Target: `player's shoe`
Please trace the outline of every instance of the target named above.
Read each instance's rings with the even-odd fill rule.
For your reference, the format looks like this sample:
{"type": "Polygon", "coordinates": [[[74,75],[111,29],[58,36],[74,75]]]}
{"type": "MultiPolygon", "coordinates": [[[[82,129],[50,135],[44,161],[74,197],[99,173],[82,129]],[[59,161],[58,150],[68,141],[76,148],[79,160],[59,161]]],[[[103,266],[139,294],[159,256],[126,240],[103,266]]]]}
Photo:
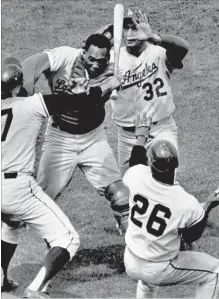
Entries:
{"type": "Polygon", "coordinates": [[[44,292],[29,290],[31,289],[26,288],[22,297],[23,298],[49,298],[51,297],[47,294],[49,293],[44,292]]]}
{"type": "Polygon", "coordinates": [[[19,285],[19,283],[13,280],[5,279],[4,278],[2,284],[1,288],[1,292],[8,292],[13,291],[17,289],[19,285]]]}

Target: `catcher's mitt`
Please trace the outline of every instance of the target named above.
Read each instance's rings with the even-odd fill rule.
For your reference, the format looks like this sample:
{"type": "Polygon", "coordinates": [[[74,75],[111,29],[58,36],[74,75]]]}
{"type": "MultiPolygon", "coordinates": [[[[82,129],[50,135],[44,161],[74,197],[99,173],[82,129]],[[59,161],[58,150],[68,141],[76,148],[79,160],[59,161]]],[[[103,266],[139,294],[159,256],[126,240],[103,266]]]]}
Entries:
{"type": "Polygon", "coordinates": [[[77,57],[72,68],[72,70],[71,77],[76,78],[85,78],[87,77],[85,67],[85,59],[84,61],[83,55],[81,55],[77,57]]]}
{"type": "Polygon", "coordinates": [[[88,76],[87,72],[85,68],[85,61],[83,57],[83,55],[81,55],[77,57],[72,68],[71,77],[68,84],[70,88],[72,93],[76,94],[86,92],[88,92],[88,76]]]}

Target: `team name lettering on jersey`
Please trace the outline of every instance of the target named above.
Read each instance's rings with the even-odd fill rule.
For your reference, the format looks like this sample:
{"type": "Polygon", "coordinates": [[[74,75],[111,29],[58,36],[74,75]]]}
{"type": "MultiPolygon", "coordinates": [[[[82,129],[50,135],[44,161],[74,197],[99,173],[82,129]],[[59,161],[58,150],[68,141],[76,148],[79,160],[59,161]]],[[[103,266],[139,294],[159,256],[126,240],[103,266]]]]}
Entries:
{"type": "Polygon", "coordinates": [[[139,87],[141,86],[143,81],[147,79],[147,78],[151,76],[158,71],[158,68],[156,64],[154,63],[151,64],[153,65],[148,65],[146,62],[145,68],[142,70],[138,72],[131,74],[131,70],[128,70],[125,74],[122,79],[122,89],[125,89],[130,87],[136,85],[139,87]]]}

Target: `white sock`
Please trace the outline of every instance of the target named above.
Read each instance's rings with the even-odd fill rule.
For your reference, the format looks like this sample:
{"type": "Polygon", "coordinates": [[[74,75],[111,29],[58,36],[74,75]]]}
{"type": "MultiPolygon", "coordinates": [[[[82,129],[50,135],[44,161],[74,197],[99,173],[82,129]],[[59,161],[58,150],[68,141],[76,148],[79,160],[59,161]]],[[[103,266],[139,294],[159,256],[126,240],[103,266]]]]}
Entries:
{"type": "Polygon", "coordinates": [[[46,268],[44,267],[42,267],[35,278],[32,282],[28,287],[28,289],[35,291],[38,291],[40,286],[41,285],[43,280],[45,277],[46,272],[46,268]]]}
{"type": "Polygon", "coordinates": [[[157,298],[157,295],[159,287],[151,285],[145,283],[140,280],[139,280],[137,284],[136,297],[137,298],[142,298],[140,299],[147,298],[157,298]]]}

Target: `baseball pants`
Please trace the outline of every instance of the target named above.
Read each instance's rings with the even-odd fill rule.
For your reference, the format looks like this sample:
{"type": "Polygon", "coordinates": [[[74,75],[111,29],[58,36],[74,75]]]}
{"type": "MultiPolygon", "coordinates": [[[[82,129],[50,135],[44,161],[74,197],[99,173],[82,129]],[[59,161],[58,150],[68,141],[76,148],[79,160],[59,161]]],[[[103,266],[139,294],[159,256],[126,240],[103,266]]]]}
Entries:
{"type": "MultiPolygon", "coordinates": [[[[175,122],[173,118],[169,116],[169,118],[159,121],[156,125],[152,125],[150,130],[150,134],[145,146],[147,150],[147,156],[151,155],[150,154],[150,148],[153,143],[157,140],[166,140],[172,143],[178,151],[178,140],[177,127],[175,122]]],[[[125,131],[122,127],[118,127],[118,162],[122,176],[123,176],[129,167],[129,161],[131,154],[132,149],[136,142],[136,138],[134,132],[125,131]]]]}
{"type": "MultiPolygon", "coordinates": [[[[78,234],[71,224],[68,218],[51,198],[43,192],[31,175],[19,172],[17,178],[5,178],[3,172],[2,177],[2,192],[1,211],[6,216],[7,215],[9,220],[14,220],[12,219],[20,220],[26,224],[36,233],[36,235],[44,239],[49,243],[51,247],[61,247],[67,249],[71,258],[75,255],[80,243],[78,234]]],[[[2,226],[2,240],[9,243],[17,244],[20,230],[12,227],[8,225],[5,217],[4,217],[4,222],[2,226]]]]}
{"type": "Polygon", "coordinates": [[[137,298],[156,298],[159,286],[166,286],[182,284],[193,284],[197,285],[196,298],[217,298],[219,290],[219,260],[205,253],[190,251],[180,251],[176,257],[170,261],[160,262],[152,262],[142,259],[137,256],[126,246],[124,257],[125,266],[127,274],[134,280],[138,280],[137,291],[137,298]]]}
{"type": "Polygon", "coordinates": [[[42,153],[37,176],[37,181],[44,191],[53,199],[63,192],[64,189],[72,179],[77,166],[78,166],[85,175],[87,179],[94,187],[98,191],[100,195],[104,195],[105,188],[112,183],[121,179],[121,175],[117,165],[117,163],[112,150],[108,143],[104,127],[102,125],[88,133],[79,135],[70,134],[48,125],[43,146],[42,153]]]}

